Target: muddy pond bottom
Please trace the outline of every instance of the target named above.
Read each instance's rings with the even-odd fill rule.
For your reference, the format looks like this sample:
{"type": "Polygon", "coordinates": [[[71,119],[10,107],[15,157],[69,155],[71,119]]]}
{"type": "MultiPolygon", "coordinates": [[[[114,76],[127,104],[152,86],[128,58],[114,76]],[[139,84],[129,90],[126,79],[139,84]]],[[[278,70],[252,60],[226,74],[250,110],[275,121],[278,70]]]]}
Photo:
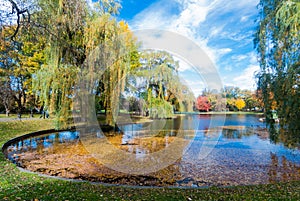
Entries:
{"type": "Polygon", "coordinates": [[[282,143],[276,144],[270,142],[267,131],[262,128],[253,128],[234,126],[225,126],[221,128],[209,130],[184,130],[180,132],[171,130],[157,131],[150,135],[147,131],[133,132],[113,132],[102,135],[97,132],[93,132],[88,135],[83,136],[81,131],[67,131],[47,134],[21,140],[8,146],[5,151],[6,156],[17,165],[28,170],[52,176],[121,185],[197,187],[206,186],[226,186],[260,184],[291,181],[300,179],[300,152],[298,148],[288,149],[282,143]],[[146,170],[138,173],[134,170],[146,170]]]}

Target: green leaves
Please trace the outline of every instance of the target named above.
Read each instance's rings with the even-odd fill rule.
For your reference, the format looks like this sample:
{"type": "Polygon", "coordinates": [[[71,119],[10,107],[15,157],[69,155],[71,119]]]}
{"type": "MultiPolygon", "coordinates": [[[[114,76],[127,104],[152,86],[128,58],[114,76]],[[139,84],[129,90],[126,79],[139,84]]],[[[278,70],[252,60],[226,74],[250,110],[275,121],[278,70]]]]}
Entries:
{"type": "Polygon", "coordinates": [[[299,34],[300,26],[299,21],[300,23],[300,2],[294,1],[284,1],[276,13],[276,25],[281,28],[280,29],[281,34],[284,34],[284,30],[288,30],[290,35],[291,36],[299,39],[299,34]]]}
{"type": "Polygon", "coordinates": [[[119,1],[105,0],[97,1],[94,7],[90,7],[86,1],[82,0],[60,0],[52,1],[38,0],[41,11],[36,13],[40,18],[40,24],[43,24],[38,29],[42,32],[44,32],[47,39],[45,62],[46,63],[40,71],[36,73],[34,84],[35,92],[46,106],[50,109],[50,113],[55,116],[57,125],[66,125],[70,116],[73,98],[78,88],[79,72],[85,76],[80,78],[89,82],[89,90],[103,93],[105,108],[108,112],[107,123],[113,126],[112,118],[119,110],[119,100],[120,94],[124,89],[124,77],[129,69],[130,65],[130,53],[135,51],[135,41],[126,23],[122,23],[118,24],[116,20],[112,15],[117,13],[120,6],[119,1]],[[101,87],[94,83],[98,83],[103,89],[98,89],[101,87]],[[122,34],[126,36],[122,39],[122,34]]]}
{"type": "Polygon", "coordinates": [[[281,118],[280,124],[282,128],[287,130],[283,132],[291,132],[295,135],[299,135],[300,125],[299,121],[300,117],[299,97],[300,89],[298,79],[300,64],[299,66],[300,58],[300,36],[299,32],[300,24],[300,2],[290,0],[280,1],[260,0],[260,14],[261,12],[260,24],[258,27],[256,35],[256,49],[259,55],[261,71],[257,74],[258,80],[258,86],[262,91],[266,111],[273,109],[277,109],[279,118],[281,118]]]}
{"type": "Polygon", "coordinates": [[[134,69],[131,73],[140,79],[140,83],[139,89],[141,94],[144,94],[144,98],[147,103],[147,107],[150,113],[150,117],[157,118],[167,118],[171,117],[173,113],[173,109],[180,111],[192,111],[192,105],[195,98],[189,89],[181,81],[177,73],[178,65],[179,65],[177,61],[175,61],[172,55],[164,51],[146,51],[141,53],[141,57],[140,61],[141,65],[140,68],[134,69]]]}

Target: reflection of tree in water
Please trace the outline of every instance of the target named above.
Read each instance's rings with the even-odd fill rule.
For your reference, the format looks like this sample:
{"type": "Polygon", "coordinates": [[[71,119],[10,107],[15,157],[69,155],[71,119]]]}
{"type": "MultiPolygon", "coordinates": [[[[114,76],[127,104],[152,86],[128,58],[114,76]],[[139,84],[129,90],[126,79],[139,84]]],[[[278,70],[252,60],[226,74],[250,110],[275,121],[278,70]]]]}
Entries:
{"type": "Polygon", "coordinates": [[[294,130],[288,130],[288,131],[284,129],[279,127],[279,125],[275,124],[270,124],[268,128],[270,134],[270,138],[271,142],[275,143],[275,144],[280,142],[284,144],[286,147],[293,148],[300,147],[300,131],[294,130]]]}
{"type": "Polygon", "coordinates": [[[45,147],[44,144],[44,139],[42,138],[38,138],[36,139],[37,147],[37,152],[40,154],[42,154],[45,147]]]}
{"type": "Polygon", "coordinates": [[[242,138],[244,130],[243,132],[243,130],[227,129],[223,129],[222,133],[223,137],[227,138],[228,139],[238,139],[242,138]]]}
{"type": "Polygon", "coordinates": [[[275,144],[279,142],[279,130],[277,126],[273,124],[270,124],[268,130],[269,130],[269,134],[271,142],[275,143],[275,144]]]}
{"type": "MultiPolygon", "coordinates": [[[[296,130],[292,131],[287,131],[281,128],[280,128],[278,124],[269,124],[267,129],[265,130],[269,133],[268,135],[271,142],[276,144],[279,143],[283,143],[285,147],[292,148],[300,148],[300,131],[296,133],[296,130]]],[[[228,139],[240,139],[244,136],[250,136],[256,134],[258,134],[259,137],[264,138],[265,138],[261,130],[249,127],[247,127],[243,129],[237,128],[233,126],[231,127],[225,127],[227,126],[223,127],[222,133],[223,137],[227,138],[228,139]]]]}
{"type": "Polygon", "coordinates": [[[222,136],[228,139],[240,139],[244,136],[250,136],[254,134],[255,134],[254,130],[250,128],[239,129],[232,127],[234,128],[223,128],[222,132],[222,136]]]}
{"type": "Polygon", "coordinates": [[[269,181],[270,183],[274,183],[280,181],[288,181],[299,180],[300,178],[300,167],[299,163],[298,165],[288,160],[287,160],[285,156],[278,157],[276,154],[270,153],[271,162],[268,174],[269,174],[269,181]]]}

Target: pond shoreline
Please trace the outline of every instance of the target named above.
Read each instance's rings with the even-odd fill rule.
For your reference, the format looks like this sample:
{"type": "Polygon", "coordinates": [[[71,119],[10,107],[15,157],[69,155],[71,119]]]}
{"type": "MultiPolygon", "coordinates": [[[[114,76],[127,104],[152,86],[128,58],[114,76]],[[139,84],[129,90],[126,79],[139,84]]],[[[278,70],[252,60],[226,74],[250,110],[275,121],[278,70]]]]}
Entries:
{"type": "MultiPolygon", "coordinates": [[[[95,167],[92,164],[97,164],[98,162],[88,156],[81,155],[85,153],[79,151],[78,145],[76,142],[75,146],[71,144],[67,145],[69,152],[68,150],[67,154],[56,152],[57,147],[53,150],[47,148],[47,151],[41,155],[36,151],[28,155],[24,154],[14,154],[12,160],[21,168],[30,172],[67,179],[108,184],[108,185],[125,186],[146,186],[151,187],[155,186],[159,187],[176,188],[204,188],[216,186],[228,187],[233,186],[261,184],[267,184],[270,182],[265,182],[258,180],[253,183],[231,181],[227,180],[225,183],[218,181],[213,177],[209,179],[205,177],[203,172],[194,178],[178,174],[177,178],[168,177],[164,172],[164,171],[168,172],[171,171],[167,169],[162,172],[157,174],[143,175],[130,175],[117,173],[108,169],[102,165],[95,167]],[[77,164],[72,164],[72,161],[81,161],[77,164]],[[91,170],[93,172],[85,172],[84,169],[91,170]],[[46,161],[54,161],[55,164],[50,163],[46,161]],[[58,165],[63,163],[63,167],[58,165]],[[55,155],[51,155],[52,151],[55,155]],[[87,165],[92,161],[91,165],[87,165]],[[79,171],[77,167],[81,167],[79,171]]],[[[6,156],[7,156],[6,150],[11,150],[9,143],[13,143],[19,140],[24,140],[26,137],[44,135],[48,131],[41,131],[18,137],[10,140],[2,146],[2,149],[6,156]]],[[[247,128],[243,126],[226,126],[217,129],[226,130],[226,135],[230,136],[239,130],[243,133],[249,131],[243,131],[247,128]]],[[[131,143],[122,144],[122,141],[117,140],[112,142],[111,143],[127,152],[128,147],[134,147],[140,144],[139,140],[131,143]]],[[[250,128],[251,131],[261,139],[268,139],[266,129],[262,128],[250,128]]],[[[214,167],[210,167],[216,171],[223,166],[218,165],[214,167]]],[[[259,167],[265,169],[275,169],[267,166],[265,167],[259,167]]],[[[117,135],[115,136],[110,136],[109,138],[121,137],[117,135]]],[[[52,132],[60,132],[62,131],[49,130],[52,132]]],[[[203,132],[212,132],[210,131],[200,131],[203,132]]],[[[169,168],[174,169],[171,165],[169,168]]],[[[172,143],[172,138],[169,138],[172,143]]]]}
{"type": "MultiPolygon", "coordinates": [[[[190,198],[194,200],[217,200],[221,198],[225,200],[279,200],[277,199],[285,200],[290,199],[299,200],[300,196],[300,181],[280,182],[275,184],[223,187],[195,188],[183,188],[151,187],[132,187],[111,185],[82,181],[74,181],[66,179],[54,178],[47,176],[41,176],[37,173],[23,171],[4,157],[0,152],[0,173],[2,176],[0,195],[0,199],[5,200],[18,200],[16,199],[33,200],[37,199],[46,200],[97,200],[101,199],[114,200],[152,200],[156,199],[165,200],[186,200],[190,198]]],[[[49,128],[53,128],[49,122],[48,125],[41,126],[39,121],[31,120],[29,126],[24,126],[24,122],[10,122],[6,123],[0,122],[1,147],[7,141],[12,138],[22,135],[22,134],[49,128]]]]}

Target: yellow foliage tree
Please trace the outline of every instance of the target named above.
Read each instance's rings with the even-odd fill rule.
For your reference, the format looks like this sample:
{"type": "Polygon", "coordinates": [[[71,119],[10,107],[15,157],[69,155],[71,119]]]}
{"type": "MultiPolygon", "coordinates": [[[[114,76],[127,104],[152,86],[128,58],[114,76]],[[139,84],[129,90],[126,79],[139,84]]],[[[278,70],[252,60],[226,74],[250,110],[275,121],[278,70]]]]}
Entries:
{"type": "Polygon", "coordinates": [[[242,99],[238,99],[235,101],[235,105],[239,111],[245,107],[246,105],[244,100],[242,99]]]}
{"type": "Polygon", "coordinates": [[[15,41],[11,40],[10,36],[13,35],[14,29],[15,31],[15,26],[6,26],[1,28],[0,35],[0,72],[1,80],[3,85],[10,89],[5,91],[10,93],[10,99],[13,99],[9,102],[16,102],[16,108],[20,117],[24,109],[29,109],[33,110],[34,103],[30,104],[29,103],[30,107],[28,107],[28,97],[32,95],[32,82],[33,74],[39,70],[40,66],[44,61],[44,54],[43,49],[45,42],[43,36],[35,34],[31,28],[19,28],[18,34],[14,37],[15,41]]]}

